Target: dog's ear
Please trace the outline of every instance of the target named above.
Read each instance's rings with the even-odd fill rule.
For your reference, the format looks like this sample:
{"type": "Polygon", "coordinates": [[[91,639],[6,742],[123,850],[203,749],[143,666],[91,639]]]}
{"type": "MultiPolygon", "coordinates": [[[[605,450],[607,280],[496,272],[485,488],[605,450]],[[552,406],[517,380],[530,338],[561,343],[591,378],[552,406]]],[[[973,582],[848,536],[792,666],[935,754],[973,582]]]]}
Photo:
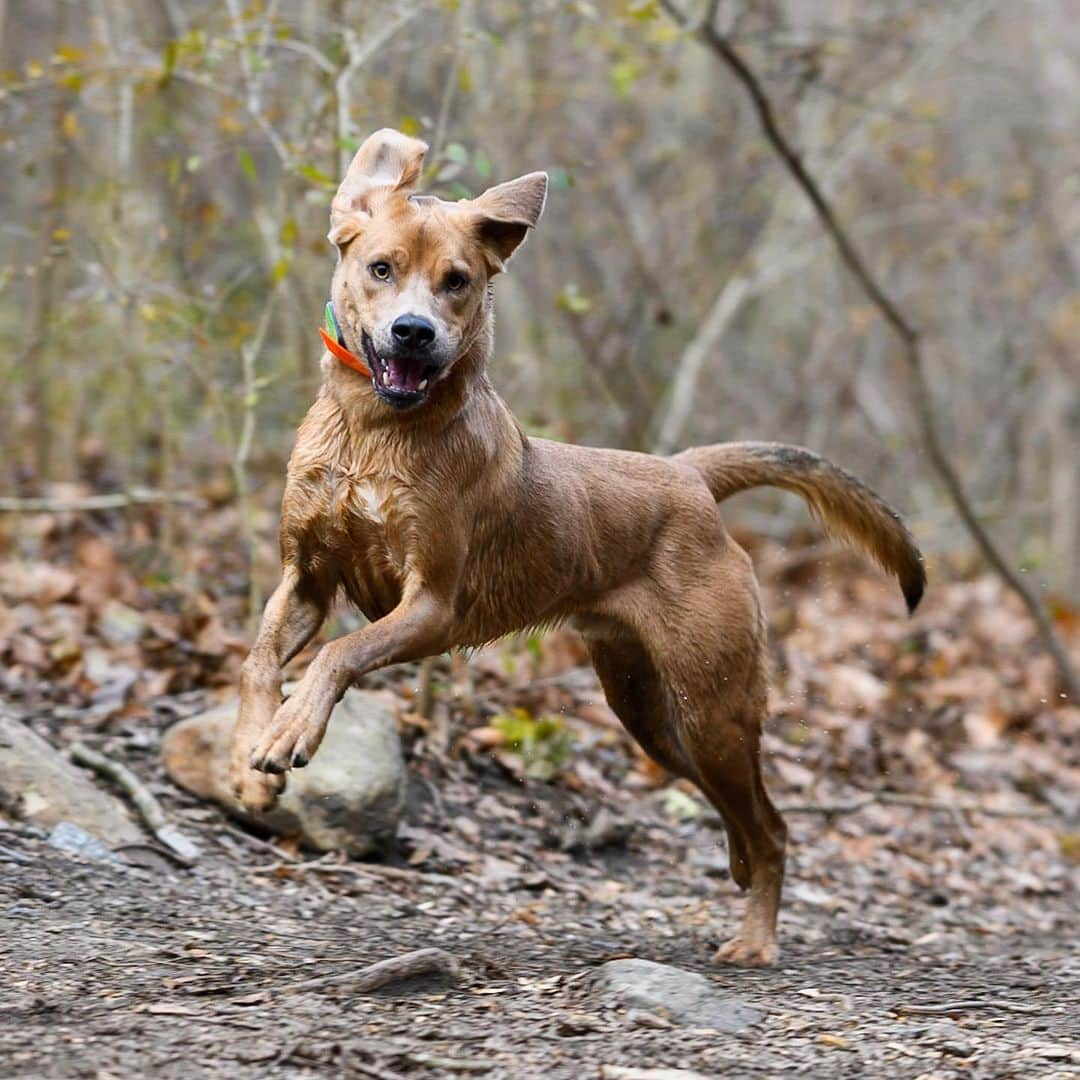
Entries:
{"type": "Polygon", "coordinates": [[[502,271],[505,263],[526,238],[528,231],[537,224],[545,206],[548,180],[546,172],[534,172],[491,188],[469,204],[469,210],[475,217],[477,234],[488,255],[493,274],[502,271]]]}
{"type": "Polygon", "coordinates": [[[379,130],[367,138],[357,151],[331,204],[330,217],[331,227],[328,239],[339,247],[351,240],[362,228],[371,213],[373,198],[378,194],[392,191],[408,194],[415,190],[419,182],[424,156],[428,148],[426,143],[389,128],[379,130]]]}

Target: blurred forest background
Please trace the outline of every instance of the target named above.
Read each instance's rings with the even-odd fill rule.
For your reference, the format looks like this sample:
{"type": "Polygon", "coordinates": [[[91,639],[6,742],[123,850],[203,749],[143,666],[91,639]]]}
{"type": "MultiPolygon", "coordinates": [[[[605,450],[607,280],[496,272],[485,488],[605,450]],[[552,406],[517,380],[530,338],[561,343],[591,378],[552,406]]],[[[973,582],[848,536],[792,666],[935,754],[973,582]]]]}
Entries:
{"type": "MultiPolygon", "coordinates": [[[[314,0],[302,3],[185,0],[44,2],[0,1],[0,382],[0,489],[14,496],[146,488],[249,505],[248,548],[270,539],[292,432],[318,385],[318,326],[333,258],[326,238],[328,201],[359,139],[378,126],[394,125],[431,143],[427,187],[452,199],[537,167],[550,171],[552,192],[538,235],[498,287],[497,385],[529,429],[580,442],[667,451],[692,443],[749,437],[801,442],[856,470],[908,514],[926,550],[964,560],[971,542],[925,461],[896,340],[840,263],[804,198],[781,168],[731,74],[654,0],[314,0]]],[[[1039,588],[1074,596],[1080,584],[1080,246],[1080,69],[1080,25],[1066,0],[1007,5],[983,0],[942,3],[777,0],[719,6],[718,21],[758,72],[786,130],[885,286],[920,331],[945,445],[978,512],[1013,563],[1035,573],[1039,588]]],[[[806,521],[798,504],[764,493],[733,507],[735,521],[780,540],[806,521]]],[[[154,566],[165,575],[190,572],[167,512],[154,566]]],[[[256,572],[263,589],[275,572],[271,543],[256,572]]]]}
{"type": "MultiPolygon", "coordinates": [[[[1076,1062],[1076,903],[1080,866],[1080,19],[1071,0],[140,0],[0,0],[0,1018],[0,1058],[38,1074],[295,1076],[314,1062],[335,1075],[432,1075],[433,1051],[519,1077],[598,1076],[612,1063],[702,1069],[680,1075],[1061,1076],[1076,1062]],[[698,970],[738,911],[714,817],[695,789],[645,758],[604,703],[580,640],[569,631],[514,638],[471,655],[400,665],[364,678],[363,718],[397,730],[404,756],[382,766],[409,796],[383,864],[301,856],[299,832],[233,828],[231,796],[190,777],[214,756],[165,749],[177,722],[225,724],[262,599],[277,577],[277,512],[295,427],[319,387],[320,323],[335,255],[326,240],[329,201],[357,144],[384,125],[428,140],[426,188],[453,199],[534,169],[548,170],[551,192],[541,227],[496,286],[495,383],[530,432],[664,453],[695,443],[745,438],[803,443],[862,476],[903,512],[929,559],[930,590],[911,620],[892,581],[822,540],[799,501],[762,490],[724,504],[724,516],[754,557],[769,618],[773,682],[763,756],[768,787],[792,826],[779,970],[738,983],[767,1019],[743,1039],[638,1022],[581,998],[579,976],[602,957],[640,955],[698,970]],[[441,941],[480,974],[470,994],[354,1000],[287,981],[310,963],[365,962],[441,941]],[[140,832],[119,802],[143,785],[202,852],[196,869],[148,816],[140,832]],[[847,257],[791,175],[797,153],[863,261],[847,257]],[[128,865],[72,862],[99,838],[128,865]],[[782,135],[770,133],[754,91],[767,95],[782,135]]],[[[334,774],[335,801],[363,788],[334,774]]],[[[327,635],[359,625],[341,610],[327,635]]]]}

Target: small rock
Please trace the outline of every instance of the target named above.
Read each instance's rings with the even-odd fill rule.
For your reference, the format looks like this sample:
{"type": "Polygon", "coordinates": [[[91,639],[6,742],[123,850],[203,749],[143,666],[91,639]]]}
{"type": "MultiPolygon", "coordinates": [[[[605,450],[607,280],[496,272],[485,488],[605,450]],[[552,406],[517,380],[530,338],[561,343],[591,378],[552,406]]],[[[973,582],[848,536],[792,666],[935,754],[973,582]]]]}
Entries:
{"type": "Polygon", "coordinates": [[[352,688],[335,707],[319,751],[306,767],[290,772],[286,789],[271,812],[249,815],[233,799],[228,774],[228,750],[238,708],[235,701],[187,719],[171,727],[163,739],[162,754],[165,768],[175,783],[198,796],[215,801],[237,817],[279,835],[298,835],[305,846],[321,851],[344,850],[357,857],[386,846],[393,839],[405,801],[406,773],[392,710],[377,696],[352,688]]]}
{"type": "Polygon", "coordinates": [[[681,822],[697,821],[709,814],[709,809],[703,802],[688,795],[677,788],[672,787],[665,792],[663,802],[663,809],[666,814],[681,822]]]}
{"type": "Polygon", "coordinates": [[[670,1029],[674,1026],[671,1021],[655,1013],[646,1010],[632,1009],[627,1012],[627,1020],[635,1025],[656,1030],[663,1030],[670,1029]]]}
{"type": "Polygon", "coordinates": [[[975,1048],[974,1044],[961,1040],[950,1040],[940,1044],[940,1048],[944,1053],[961,1058],[970,1058],[975,1052],[975,1048]]]}
{"type": "Polygon", "coordinates": [[[79,826],[67,821],[55,825],[48,838],[49,845],[66,853],[93,860],[119,863],[122,861],[103,842],[79,826]]]}
{"type": "Polygon", "coordinates": [[[624,848],[633,830],[633,822],[617,817],[602,806],[585,828],[570,827],[562,830],[559,840],[560,851],[570,853],[587,853],[607,848],[624,848]]]}
{"type": "Polygon", "coordinates": [[[97,616],[97,626],[99,634],[109,645],[118,646],[138,641],[146,631],[147,623],[145,617],[139,612],[118,600],[112,599],[105,602],[97,616]]]}
{"type": "Polygon", "coordinates": [[[0,715],[0,789],[5,793],[2,801],[12,815],[32,824],[50,828],[63,822],[76,826],[109,845],[116,846],[144,841],[145,837],[120,801],[96,784],[90,774],[70,763],[66,757],[25,725],[9,717],[0,715]]]}
{"type": "Polygon", "coordinates": [[[571,1012],[563,1015],[562,1019],[558,1022],[555,1029],[557,1034],[563,1037],[574,1037],[601,1030],[602,1025],[598,1017],[589,1014],[577,1012],[571,1012]]]}
{"type": "Polygon", "coordinates": [[[762,1013],[745,1003],[721,993],[713,982],[704,976],[675,967],[639,959],[610,960],[599,969],[600,985],[619,997],[625,1004],[654,1011],[661,1010],[674,1021],[728,1033],[737,1032],[759,1021],[762,1013]]]}

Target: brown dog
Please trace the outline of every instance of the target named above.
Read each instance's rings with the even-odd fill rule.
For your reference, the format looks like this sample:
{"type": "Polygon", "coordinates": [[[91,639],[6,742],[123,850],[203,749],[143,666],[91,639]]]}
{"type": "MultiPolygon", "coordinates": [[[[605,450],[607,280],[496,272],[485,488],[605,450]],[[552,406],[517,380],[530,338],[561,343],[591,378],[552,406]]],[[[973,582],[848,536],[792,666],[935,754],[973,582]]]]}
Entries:
{"type": "Polygon", "coordinates": [[[806,450],[776,444],[741,443],[695,448],[668,460],[637,453],[575,447],[526,436],[487,378],[494,330],[490,281],[535,226],[545,203],[546,175],[533,173],[456,204],[415,195],[426,145],[386,129],[361,146],[332,204],[330,239],[340,251],[331,291],[341,337],[324,361],[324,385],[300,429],[289,467],[281,521],[283,580],[268,603],[260,634],[243,670],[241,711],[230,760],[236,795],[248,808],[266,808],[282,788],[287,770],[304,766],[318,749],[333,706],[353,682],[374,669],[500,638],[513,630],[569,622],[583,633],[609,703],[647,753],[673,773],[697,784],[721,814],[727,829],[732,877],[750,895],[741,927],[715,959],[746,965],[770,964],[776,956],[775,926],[782,884],[786,828],[762,785],[758,744],[766,708],[765,627],[750,559],[725,531],[716,502],[753,486],[772,485],[800,493],[830,531],[860,546],[898,579],[911,610],[926,583],[920,553],[895,512],[851,476],[806,450]],[[371,620],[369,626],[326,644],[286,702],[281,703],[281,667],[315,635],[339,589],[371,620]]]}

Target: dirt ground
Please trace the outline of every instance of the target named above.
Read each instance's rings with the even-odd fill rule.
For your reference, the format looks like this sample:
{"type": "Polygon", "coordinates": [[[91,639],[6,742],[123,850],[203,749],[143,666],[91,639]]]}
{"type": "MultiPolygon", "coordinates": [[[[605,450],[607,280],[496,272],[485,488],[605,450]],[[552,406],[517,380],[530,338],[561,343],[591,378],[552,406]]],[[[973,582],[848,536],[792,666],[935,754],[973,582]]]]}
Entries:
{"type": "Polygon", "coordinates": [[[765,972],[713,968],[709,952],[732,926],[741,902],[726,873],[722,837],[706,823],[673,824],[656,793],[625,793],[608,813],[618,823],[599,851],[560,851],[582,802],[540,781],[517,785],[493,771],[436,782],[418,774],[407,837],[441,847],[422,867],[291,858],[226,822],[217,812],[175,793],[170,809],[205,849],[196,869],[179,869],[147,851],[139,867],[84,861],[58,851],[17,825],[0,832],[0,1057],[5,1075],[23,1077],[485,1076],[514,1078],[602,1076],[602,1065],[686,1069],[710,1076],[1066,1077],[1080,1075],[1080,976],[1074,896],[1038,838],[1044,822],[1013,821],[1008,845],[976,816],[900,808],[906,822],[898,833],[890,806],[881,844],[870,843],[881,806],[834,818],[792,814],[793,841],[780,964],[765,972]],[[760,1008],[764,1020],[735,1036],[681,1026],[616,1004],[596,988],[594,972],[606,959],[638,956],[705,973],[726,993],[760,1008]],[[463,962],[460,980],[418,979],[363,996],[347,983],[304,989],[303,982],[435,944],[463,962]]]}
{"type": "Polygon", "coordinates": [[[368,681],[395,704],[411,777],[407,812],[394,849],[367,863],[301,853],[288,841],[256,836],[168,782],[158,758],[162,732],[174,721],[232,693],[244,641],[223,631],[212,596],[175,599],[125,583],[123,563],[99,543],[77,549],[71,570],[11,563],[0,577],[0,693],[10,711],[61,750],[77,738],[129,767],[161,800],[170,818],[203,849],[194,867],[181,867],[150,846],[125,850],[126,862],[87,861],[59,851],[15,815],[0,816],[0,1069],[2,1077],[350,1077],[633,1078],[621,1069],[671,1069],[712,1077],[1080,1077],[1080,958],[1076,946],[1080,835],[1080,710],[1060,697],[1024,617],[988,578],[937,586],[914,621],[901,618],[893,588],[867,571],[805,579],[806,559],[757,553],[775,634],[776,688],[766,740],[766,778],[792,829],[778,966],[757,972],[713,967],[709,956],[736,924],[742,901],[728,874],[723,835],[691,788],[659,773],[619,730],[571,638],[516,642],[434,670],[432,719],[419,716],[415,667],[368,681]],[[696,1028],[619,1003],[599,987],[601,965],[618,957],[642,957],[706,975],[721,993],[759,1009],[760,1021],[734,1035],[696,1028]],[[460,977],[428,976],[362,994],[348,980],[366,965],[434,945],[460,961],[460,977]]]}

